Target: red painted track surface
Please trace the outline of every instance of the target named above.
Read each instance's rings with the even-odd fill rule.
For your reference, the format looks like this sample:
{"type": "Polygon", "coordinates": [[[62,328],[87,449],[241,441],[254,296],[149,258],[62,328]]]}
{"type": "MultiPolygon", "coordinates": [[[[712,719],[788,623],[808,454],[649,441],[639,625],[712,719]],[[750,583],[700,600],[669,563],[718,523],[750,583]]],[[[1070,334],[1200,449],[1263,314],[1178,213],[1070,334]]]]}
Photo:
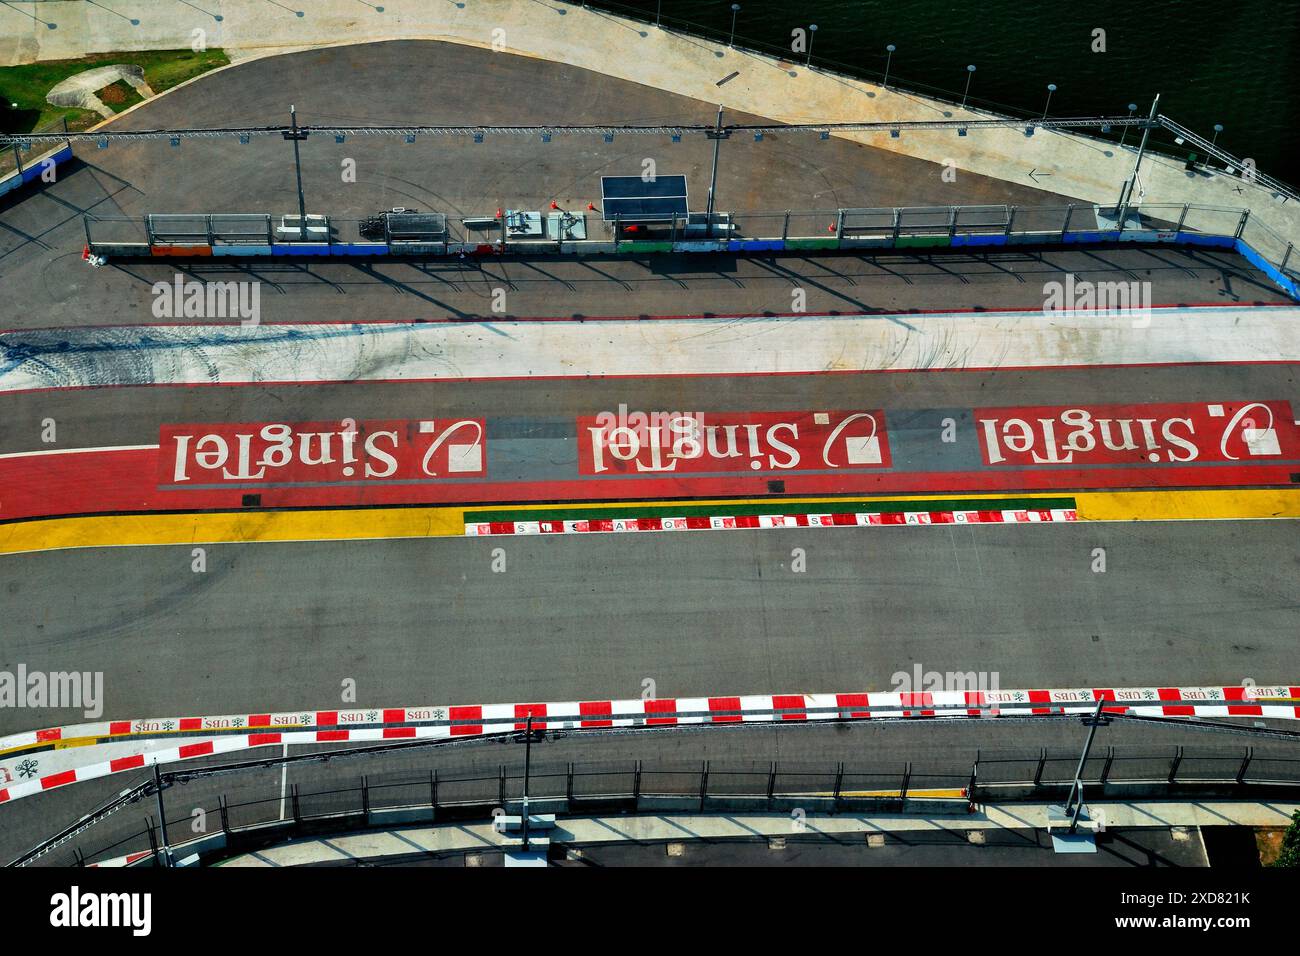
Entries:
{"type": "Polygon", "coordinates": [[[784,482],[784,495],[876,495],[885,494],[1079,490],[1115,488],[1187,488],[1291,486],[1292,465],[1255,465],[1043,470],[1022,469],[949,472],[855,472],[838,475],[749,475],[730,477],[588,478],[570,481],[498,482],[476,480],[452,483],[342,485],[278,488],[269,487],[167,490],[158,488],[158,450],[145,449],[62,454],[0,459],[0,521],[75,514],[241,509],[244,494],[257,493],[262,508],[612,500],[766,496],[772,493],[767,484],[775,476],[784,482]]]}

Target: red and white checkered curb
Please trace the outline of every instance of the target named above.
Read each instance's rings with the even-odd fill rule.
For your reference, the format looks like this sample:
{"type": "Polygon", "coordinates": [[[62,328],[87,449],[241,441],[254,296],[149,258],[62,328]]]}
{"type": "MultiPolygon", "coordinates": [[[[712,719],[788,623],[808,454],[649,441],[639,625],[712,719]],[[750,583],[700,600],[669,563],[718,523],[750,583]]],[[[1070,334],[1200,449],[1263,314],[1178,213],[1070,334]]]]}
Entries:
{"type": "Polygon", "coordinates": [[[534,730],[571,730],[800,721],[929,718],[933,719],[1054,716],[1091,713],[1098,701],[1105,701],[1104,713],[1167,717],[1265,717],[1300,720],[1300,686],[1250,686],[1228,687],[962,691],[805,694],[415,707],[343,711],[335,710],[104,722],[29,732],[0,740],[0,750],[75,739],[98,738],[98,743],[156,739],[161,736],[209,737],[155,750],[144,751],[12,784],[0,791],[0,803],[70,784],[149,766],[265,746],[469,738],[521,731],[531,715],[534,730]]]}
{"type": "Polygon", "coordinates": [[[1035,523],[1074,522],[1078,518],[1074,509],[1042,509],[1036,510],[935,511],[870,513],[766,514],[727,516],[664,517],[482,522],[466,522],[465,534],[471,536],[704,530],[765,529],[779,528],[901,525],[1035,523]]]}

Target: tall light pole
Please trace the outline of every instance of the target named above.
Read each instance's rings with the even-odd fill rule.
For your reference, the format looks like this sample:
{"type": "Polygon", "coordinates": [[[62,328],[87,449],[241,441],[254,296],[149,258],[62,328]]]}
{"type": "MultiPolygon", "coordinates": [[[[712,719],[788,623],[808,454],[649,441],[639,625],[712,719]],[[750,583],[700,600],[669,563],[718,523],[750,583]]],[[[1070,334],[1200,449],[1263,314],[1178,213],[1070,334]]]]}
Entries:
{"type": "Polygon", "coordinates": [[[718,108],[715,130],[707,131],[706,136],[714,141],[713,161],[709,188],[707,197],[706,218],[706,237],[712,238],[716,185],[718,171],[720,146],[721,141],[729,136],[729,131],[722,130],[723,108],[720,104],[718,108]]]}
{"type": "Polygon", "coordinates": [[[1151,127],[1154,125],[1160,96],[1158,93],[1153,100],[1148,119],[1148,124],[1144,125],[1143,132],[1132,173],[1121,194],[1121,203],[1118,212],[1118,228],[1122,231],[1124,223],[1140,169],[1140,165],[1144,155],[1151,127]]]}
{"type": "Polygon", "coordinates": [[[730,48],[734,47],[734,41],[736,26],[737,15],[741,8],[739,3],[731,3],[732,16],[730,36],[728,46],[730,48]]]}
{"type": "Polygon", "coordinates": [[[812,23],[809,27],[809,39],[807,53],[806,65],[810,66],[811,60],[811,54],[813,42],[818,26],[812,23]]]}
{"type": "Polygon", "coordinates": [[[1057,87],[1055,84],[1049,83],[1047,87],[1048,94],[1043,113],[1042,119],[1046,119],[1050,105],[1052,94],[1056,91],[1057,87]]]}
{"type": "Polygon", "coordinates": [[[966,67],[968,74],[966,84],[961,103],[962,108],[965,108],[973,74],[976,69],[975,65],[971,64],[966,67]]]}
{"type": "Polygon", "coordinates": [[[529,818],[530,814],[528,793],[529,789],[531,760],[532,722],[533,718],[530,712],[527,718],[525,732],[526,736],[525,767],[521,822],[522,826],[522,849],[525,854],[529,851],[529,818]]]}
{"type": "Polygon", "coordinates": [[[888,81],[890,69],[892,62],[892,53],[896,50],[896,46],[893,44],[888,44],[886,48],[887,52],[887,64],[884,79],[883,88],[888,89],[888,81]]]}
{"type": "MultiPolygon", "coordinates": [[[[1137,108],[1137,104],[1135,103],[1128,104],[1129,116],[1132,117],[1137,108]]],[[[1120,146],[1122,149],[1127,133],[1127,125],[1122,132],[1120,146]]]]}
{"type": "Polygon", "coordinates": [[[1089,730],[1074,777],[1070,793],[1064,806],[1064,814],[1070,818],[1069,833],[1074,834],[1077,830],[1078,820],[1083,808],[1082,785],[1082,774],[1091,749],[1097,727],[1103,725],[1102,711],[1104,706],[1104,698],[1097,701],[1097,706],[1090,719],[1084,718],[1089,730]]]}
{"type": "Polygon", "coordinates": [[[290,108],[291,120],[291,130],[282,132],[284,137],[292,141],[293,147],[300,221],[301,238],[305,240],[308,238],[300,159],[299,142],[307,138],[308,133],[299,130],[296,121],[296,109],[292,104],[290,108]]]}
{"type": "Polygon", "coordinates": [[[1214,132],[1214,135],[1212,139],[1212,145],[1216,145],[1218,134],[1222,132],[1224,128],[1221,124],[1216,123],[1213,128],[1214,132]]]}

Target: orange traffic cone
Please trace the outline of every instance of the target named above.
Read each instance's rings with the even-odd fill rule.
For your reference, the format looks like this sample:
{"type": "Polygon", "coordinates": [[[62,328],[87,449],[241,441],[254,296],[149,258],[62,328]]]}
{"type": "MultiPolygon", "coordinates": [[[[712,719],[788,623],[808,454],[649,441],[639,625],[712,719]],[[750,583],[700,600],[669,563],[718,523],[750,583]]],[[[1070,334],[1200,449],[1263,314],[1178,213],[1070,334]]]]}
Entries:
{"type": "Polygon", "coordinates": [[[83,252],[81,256],[83,261],[88,260],[90,256],[90,251],[88,245],[83,246],[83,252]]]}

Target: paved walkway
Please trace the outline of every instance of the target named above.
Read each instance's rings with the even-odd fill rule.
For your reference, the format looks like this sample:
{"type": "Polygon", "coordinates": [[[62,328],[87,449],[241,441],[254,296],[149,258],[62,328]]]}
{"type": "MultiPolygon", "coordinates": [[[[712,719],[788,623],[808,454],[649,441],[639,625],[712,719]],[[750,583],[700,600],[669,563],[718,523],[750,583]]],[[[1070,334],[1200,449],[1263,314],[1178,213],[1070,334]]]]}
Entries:
{"type": "MultiPolygon", "coordinates": [[[[805,816],[800,829],[790,814],[678,815],[645,815],[606,817],[561,817],[549,835],[552,841],[573,844],[678,842],[688,840],[800,837],[815,833],[838,839],[876,833],[902,833],[1045,829],[1051,803],[1027,803],[980,807],[980,811],[966,816],[853,815],[805,816]]],[[[412,854],[484,851],[519,847],[518,839],[497,832],[490,823],[450,825],[375,832],[298,841],[233,858],[223,866],[278,867],[412,854]]],[[[1286,803],[1203,802],[1189,803],[1154,801],[1101,803],[1092,807],[1093,818],[1103,818],[1108,828],[1153,828],[1234,825],[1284,827],[1300,804],[1286,803]]]]}
{"type": "MultiPolygon", "coordinates": [[[[439,39],[564,63],[780,121],[926,120],[977,115],[924,97],[805,68],[793,61],[780,61],[552,0],[469,0],[461,5],[420,0],[390,0],[381,7],[350,0],[314,0],[309,4],[269,4],[259,0],[210,0],[203,11],[190,4],[158,4],[153,0],[120,0],[112,10],[74,0],[13,4],[0,9],[0,64],[82,56],[92,52],[188,47],[199,29],[208,45],[224,47],[236,60],[318,46],[399,38],[439,39]],[[718,82],[734,72],[736,76],[721,87],[718,82]]],[[[843,134],[848,138],[937,163],[951,160],[961,169],[1028,186],[1039,184],[1028,175],[1050,176],[1055,191],[1101,204],[1114,203],[1132,167],[1132,149],[1078,136],[1050,132],[1027,138],[1018,128],[974,132],[962,139],[952,130],[910,133],[897,139],[882,134],[843,134]]],[[[1300,204],[1274,198],[1268,191],[1229,176],[1188,173],[1178,161],[1151,155],[1141,174],[1147,203],[1198,203],[1251,209],[1253,218],[1280,236],[1300,236],[1300,204]]],[[[1252,243],[1277,256],[1286,244],[1255,235],[1252,243]]]]}
{"type": "Polygon", "coordinates": [[[355,381],[405,381],[665,375],[705,375],[1071,367],[1209,362],[1300,362],[1300,307],[1210,307],[1099,311],[906,314],[688,319],[525,322],[444,325],[391,323],[279,326],[169,326],[39,330],[0,334],[0,393],[37,389],[163,384],[225,384],[355,381]],[[1187,335],[1187,322],[1195,322],[1196,335],[1187,335]]]}

